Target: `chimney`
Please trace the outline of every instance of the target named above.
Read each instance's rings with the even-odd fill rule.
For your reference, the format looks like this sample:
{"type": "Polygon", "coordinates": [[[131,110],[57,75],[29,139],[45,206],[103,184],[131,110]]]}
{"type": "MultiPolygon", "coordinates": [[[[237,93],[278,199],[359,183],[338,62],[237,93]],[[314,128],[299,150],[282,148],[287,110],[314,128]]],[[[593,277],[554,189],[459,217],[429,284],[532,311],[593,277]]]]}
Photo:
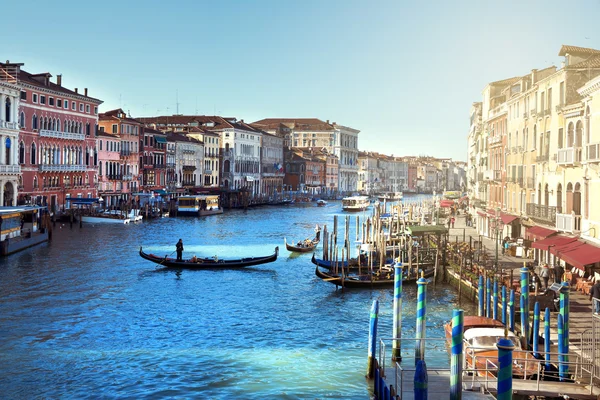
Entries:
{"type": "Polygon", "coordinates": [[[86,96],[87,98],[88,94],[88,88],[84,88],[84,96],[86,96]]]}
{"type": "Polygon", "coordinates": [[[57,82],[56,82],[58,86],[62,86],[62,74],[58,74],[57,77],[57,82]]]}
{"type": "Polygon", "coordinates": [[[74,88],[75,93],[77,94],[78,92],[78,88],[74,88]]]}
{"type": "Polygon", "coordinates": [[[531,74],[532,85],[533,84],[537,83],[536,82],[537,73],[537,69],[532,69],[531,74]]]}
{"type": "Polygon", "coordinates": [[[326,120],[326,122],[328,125],[330,121],[328,120],[326,120]]]}

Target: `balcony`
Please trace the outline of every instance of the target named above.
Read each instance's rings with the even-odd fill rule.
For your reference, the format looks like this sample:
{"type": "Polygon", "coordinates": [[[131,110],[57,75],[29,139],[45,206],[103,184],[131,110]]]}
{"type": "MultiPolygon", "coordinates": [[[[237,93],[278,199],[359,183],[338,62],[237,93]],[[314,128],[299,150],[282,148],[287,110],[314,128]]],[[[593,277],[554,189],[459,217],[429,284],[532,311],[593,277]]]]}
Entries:
{"type": "Polygon", "coordinates": [[[129,181],[133,180],[133,175],[131,174],[127,174],[123,175],[122,181],[123,180],[125,181],[129,181]]]}
{"type": "Polygon", "coordinates": [[[176,165],[175,163],[167,163],[166,166],[166,168],[173,169],[177,166],[176,165]]]}
{"type": "Polygon", "coordinates": [[[550,108],[546,108],[548,109],[544,110],[544,116],[547,116],[551,115],[551,110],[550,108]]]}
{"type": "Polygon", "coordinates": [[[110,180],[121,181],[123,177],[123,175],[117,174],[109,174],[111,175],[107,175],[109,181],[110,180]]]}
{"type": "Polygon", "coordinates": [[[0,120],[0,129],[6,129],[15,130],[19,130],[19,126],[17,122],[11,122],[0,120]]]}
{"type": "Polygon", "coordinates": [[[0,165],[0,174],[17,174],[21,173],[21,169],[20,165],[0,165]]]}
{"type": "Polygon", "coordinates": [[[487,170],[483,172],[484,176],[484,180],[490,181],[488,180],[493,180],[493,175],[494,171],[492,170],[487,170]]]}
{"type": "Polygon", "coordinates": [[[589,162],[600,162],[600,143],[592,143],[587,145],[586,152],[586,160],[589,162]]]}
{"type": "Polygon", "coordinates": [[[196,167],[193,165],[183,165],[183,171],[185,171],[192,172],[196,170],[196,167]]]}
{"type": "Polygon", "coordinates": [[[530,115],[533,119],[534,118],[537,116],[537,111],[536,109],[532,109],[531,111],[530,109],[530,115]]]}
{"type": "Polygon", "coordinates": [[[131,150],[120,150],[120,156],[125,157],[132,155],[132,154],[131,150]]]}
{"type": "Polygon", "coordinates": [[[549,160],[549,155],[547,152],[546,154],[538,155],[536,158],[536,162],[548,162],[549,160]]]}
{"type": "Polygon", "coordinates": [[[555,111],[558,113],[562,113],[562,110],[564,106],[564,104],[559,104],[555,106],[555,111]]]}
{"type": "Polygon", "coordinates": [[[39,132],[40,137],[47,137],[60,139],[84,141],[85,139],[85,134],[66,132],[61,132],[59,131],[42,129],[39,132]]]}
{"type": "Polygon", "coordinates": [[[477,182],[482,182],[484,179],[484,173],[482,172],[478,172],[477,175],[477,182]]]}
{"type": "Polygon", "coordinates": [[[537,222],[544,224],[555,226],[556,223],[557,213],[560,213],[561,209],[560,207],[540,205],[533,203],[527,203],[527,213],[530,218],[537,222]]]}
{"type": "Polygon", "coordinates": [[[205,175],[212,175],[213,171],[210,169],[205,169],[204,172],[205,175]]]}
{"type": "Polygon", "coordinates": [[[528,113],[526,112],[523,113],[523,118],[526,119],[528,118],[528,113]]]}
{"type": "Polygon", "coordinates": [[[153,167],[159,169],[165,169],[165,164],[153,164],[153,167]]]}
{"type": "Polygon", "coordinates": [[[39,172],[84,172],[88,169],[86,165],[74,165],[52,164],[39,164],[39,172]]]}
{"type": "Polygon", "coordinates": [[[495,135],[497,136],[492,136],[488,138],[488,142],[490,146],[492,146],[501,143],[502,139],[503,138],[499,135],[495,135]]]}
{"type": "Polygon", "coordinates": [[[493,173],[493,180],[499,182],[502,180],[502,170],[494,170],[493,173]]]}
{"type": "Polygon", "coordinates": [[[532,177],[528,177],[530,178],[526,178],[526,185],[527,189],[534,189],[535,185],[535,179],[532,177]]]}
{"type": "Polygon", "coordinates": [[[560,165],[574,165],[581,162],[582,158],[582,147],[571,147],[567,148],[559,149],[557,155],[557,163],[560,165]]]}
{"type": "Polygon", "coordinates": [[[518,176],[516,179],[516,183],[520,185],[522,188],[524,184],[524,180],[523,176],[518,176]]]}
{"type": "Polygon", "coordinates": [[[556,229],[560,231],[571,233],[577,232],[581,231],[581,215],[569,214],[562,214],[556,213],[556,229]]]}

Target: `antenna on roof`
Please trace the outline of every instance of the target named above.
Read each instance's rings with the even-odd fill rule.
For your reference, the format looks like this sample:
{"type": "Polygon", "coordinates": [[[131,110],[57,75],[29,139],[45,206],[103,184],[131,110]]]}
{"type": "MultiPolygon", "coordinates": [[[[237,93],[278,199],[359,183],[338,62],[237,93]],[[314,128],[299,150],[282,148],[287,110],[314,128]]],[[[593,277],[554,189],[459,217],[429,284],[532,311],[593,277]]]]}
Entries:
{"type": "Polygon", "coordinates": [[[179,114],[179,109],[178,94],[178,89],[176,89],[176,114],[179,114]]]}

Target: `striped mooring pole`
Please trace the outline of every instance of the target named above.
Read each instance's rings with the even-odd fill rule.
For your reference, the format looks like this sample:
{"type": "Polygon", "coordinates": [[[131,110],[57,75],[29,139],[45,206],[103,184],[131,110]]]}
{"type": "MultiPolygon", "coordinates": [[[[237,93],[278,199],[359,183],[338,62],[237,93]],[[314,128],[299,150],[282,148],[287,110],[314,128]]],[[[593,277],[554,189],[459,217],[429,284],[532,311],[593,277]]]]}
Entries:
{"type": "Polygon", "coordinates": [[[508,308],[507,299],[507,295],[506,286],[502,285],[502,316],[501,321],[506,327],[507,321],[507,312],[508,308]]]}
{"type": "Polygon", "coordinates": [[[496,278],[494,278],[493,289],[493,319],[498,320],[498,282],[496,278]]]}
{"type": "Polygon", "coordinates": [[[540,356],[539,351],[539,339],[540,317],[540,307],[539,302],[536,301],[534,306],[533,327],[532,337],[533,355],[536,359],[540,356]]]}
{"type": "Polygon", "coordinates": [[[417,282],[417,301],[416,324],[416,335],[415,358],[415,365],[419,360],[423,360],[425,355],[425,341],[420,339],[425,339],[426,321],[426,286],[428,282],[424,277],[424,273],[422,271],[421,276],[417,282]]]}
{"type": "Polygon", "coordinates": [[[547,372],[551,367],[550,344],[550,310],[547,306],[545,310],[544,331],[544,341],[545,361],[545,365],[547,372]]]}
{"type": "Polygon", "coordinates": [[[479,275],[478,296],[479,303],[478,312],[478,316],[482,317],[485,316],[484,311],[484,301],[485,297],[484,292],[484,279],[483,275],[479,275]]]}
{"type": "Polygon", "coordinates": [[[521,296],[523,300],[521,312],[521,328],[522,336],[524,336],[526,341],[526,349],[529,349],[530,342],[529,339],[529,271],[525,266],[520,270],[521,274],[521,296]]]}
{"type": "Polygon", "coordinates": [[[557,317],[558,321],[557,325],[558,335],[558,350],[559,356],[558,354],[559,368],[559,375],[560,381],[564,381],[566,379],[568,370],[568,366],[569,365],[565,364],[566,358],[563,354],[565,354],[564,347],[564,323],[562,314],[559,313],[557,317]]]}
{"type": "Polygon", "coordinates": [[[497,393],[497,400],[512,400],[512,380],[513,370],[512,353],[514,349],[514,345],[512,341],[507,338],[503,338],[498,340],[496,345],[498,349],[498,364],[497,393]]]}
{"type": "MultiPolygon", "coordinates": [[[[402,333],[401,334],[402,322],[402,275],[403,273],[402,264],[399,258],[398,258],[395,265],[394,282],[393,321],[393,338],[397,339],[401,339],[402,333]]],[[[392,350],[392,361],[401,361],[401,340],[394,340],[392,350]]]]}
{"type": "Polygon", "coordinates": [[[509,321],[510,329],[514,334],[515,330],[515,293],[514,289],[511,289],[510,293],[509,310],[509,321]]]}
{"type": "Polygon", "coordinates": [[[427,400],[428,396],[428,380],[427,369],[425,360],[417,360],[414,378],[414,400],[427,400]]]}
{"type": "Polygon", "coordinates": [[[450,387],[450,400],[462,400],[462,375],[463,353],[464,311],[455,309],[453,310],[452,321],[451,352],[451,364],[450,387]]]}
{"type": "Polygon", "coordinates": [[[491,292],[492,294],[491,287],[491,280],[488,275],[488,277],[486,277],[486,315],[487,319],[492,317],[491,310],[491,292]]]}
{"type": "Polygon", "coordinates": [[[374,377],[375,363],[376,346],[377,340],[377,325],[378,321],[379,301],[374,299],[370,312],[369,339],[368,358],[367,377],[370,379],[374,377]]]}
{"type": "MultiPolygon", "coordinates": [[[[563,348],[564,358],[565,363],[569,361],[569,320],[570,298],[570,286],[568,282],[562,282],[562,285],[560,295],[560,312],[559,312],[563,319],[563,348]]],[[[568,364],[564,364],[565,368],[565,378],[567,377],[569,366],[568,368],[568,364]]]]}

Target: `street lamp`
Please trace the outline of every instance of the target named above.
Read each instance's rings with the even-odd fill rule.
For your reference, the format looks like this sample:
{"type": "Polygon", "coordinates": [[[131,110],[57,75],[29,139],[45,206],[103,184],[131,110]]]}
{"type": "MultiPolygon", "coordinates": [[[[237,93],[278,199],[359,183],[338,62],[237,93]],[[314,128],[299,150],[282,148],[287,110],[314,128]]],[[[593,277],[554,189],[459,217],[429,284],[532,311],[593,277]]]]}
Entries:
{"type": "Polygon", "coordinates": [[[496,236],[495,238],[496,244],[495,259],[495,263],[494,267],[496,273],[498,270],[498,254],[499,238],[499,234],[503,229],[503,225],[500,214],[500,208],[496,208],[495,213],[495,217],[492,221],[492,228],[495,232],[496,236]]]}

